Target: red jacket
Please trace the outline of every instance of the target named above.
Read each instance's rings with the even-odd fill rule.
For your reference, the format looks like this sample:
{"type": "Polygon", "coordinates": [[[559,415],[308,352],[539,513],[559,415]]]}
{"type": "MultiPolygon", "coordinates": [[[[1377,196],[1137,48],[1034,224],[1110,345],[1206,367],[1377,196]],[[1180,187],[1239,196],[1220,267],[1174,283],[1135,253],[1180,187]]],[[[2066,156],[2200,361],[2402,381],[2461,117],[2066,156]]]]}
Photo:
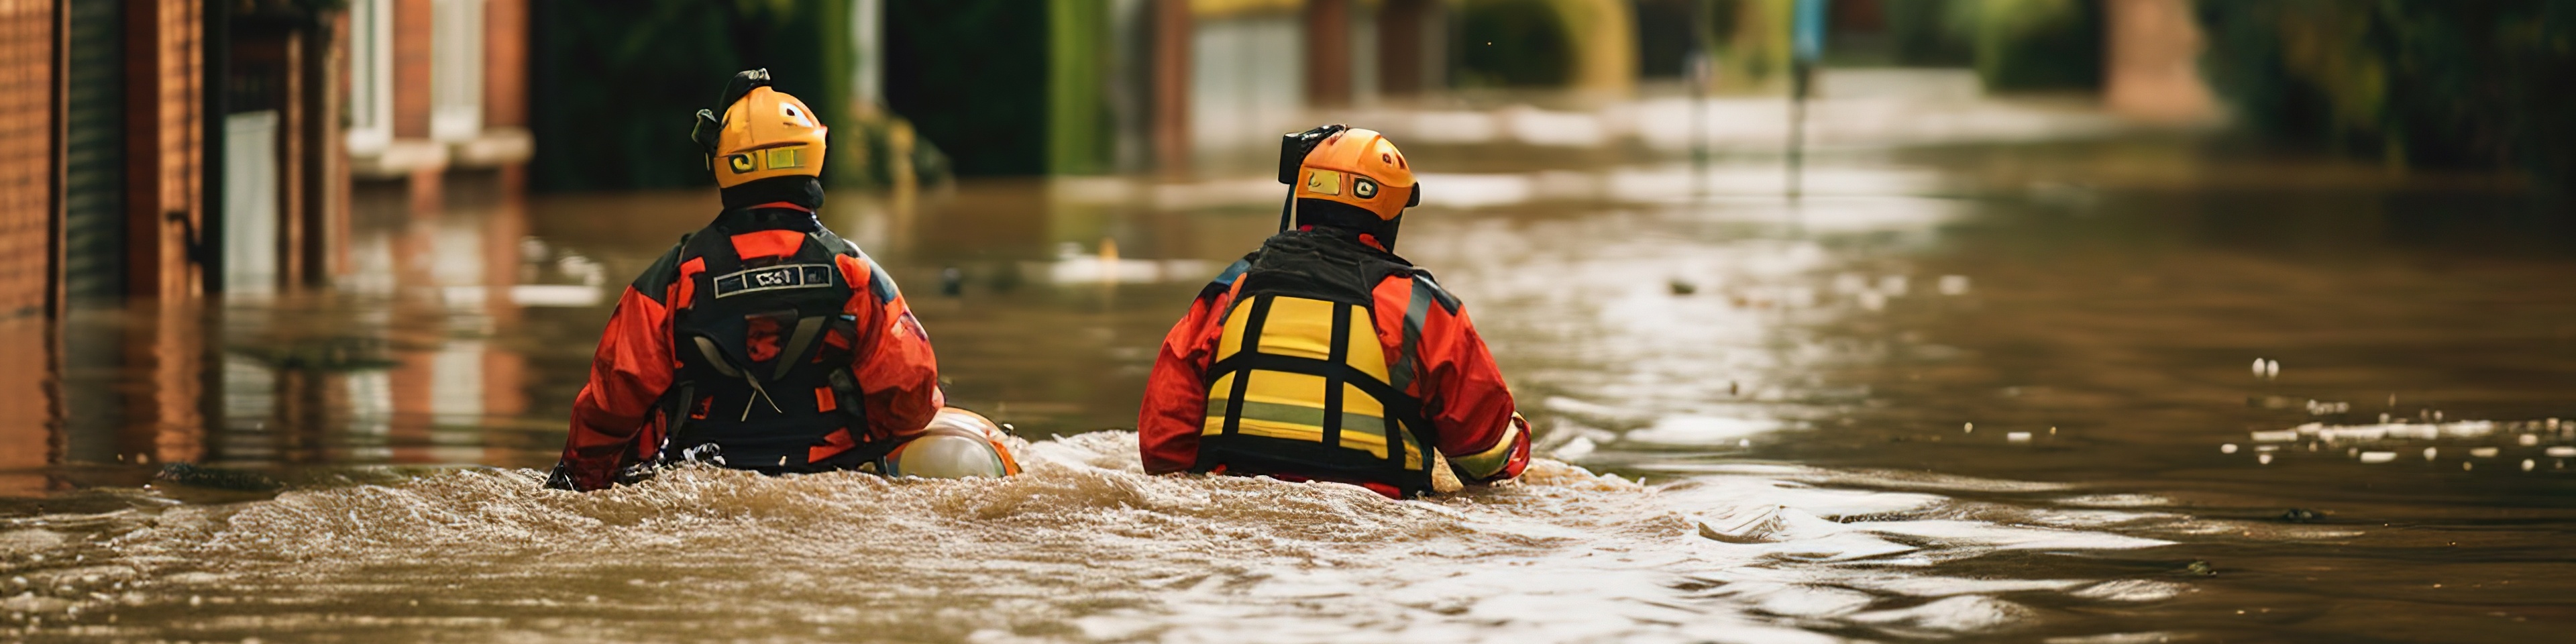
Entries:
{"type": "MultiPolygon", "coordinates": [[[[1406,392],[1422,401],[1440,452],[1463,483],[1483,483],[1517,477],[1529,461],[1530,436],[1499,371],[1463,309],[1438,288],[1418,289],[1414,281],[1429,278],[1394,275],[1381,280],[1373,290],[1375,328],[1388,365],[1399,365],[1404,318],[1417,295],[1441,299],[1427,308],[1418,345],[1420,362],[1406,392]]],[[[1203,290],[1186,315],[1168,332],[1148,381],[1138,422],[1141,457],[1145,471],[1157,474],[1190,470],[1197,458],[1199,438],[1208,414],[1208,384],[1204,378],[1218,349],[1228,307],[1242,288],[1238,277],[1248,264],[1239,261],[1203,290]]]]}
{"type": "MultiPolygon", "coordinates": [[[[672,312],[692,306],[697,275],[705,271],[702,260],[682,257],[677,245],[623,293],[598,343],[588,381],[574,402],[569,434],[557,469],[579,490],[607,488],[620,467],[651,458],[658,449],[663,421],[656,405],[673,384],[680,364],[673,354],[672,312]]],[[[843,279],[854,288],[842,310],[856,319],[857,339],[829,333],[824,343],[850,343],[855,362],[849,367],[860,385],[868,424],[862,442],[917,435],[944,404],[931,344],[899,292],[882,302],[867,285],[885,279],[882,268],[863,255],[841,255],[835,259],[843,279]]],[[[765,230],[732,236],[733,249],[746,258],[792,254],[804,232],[765,230]]]]}

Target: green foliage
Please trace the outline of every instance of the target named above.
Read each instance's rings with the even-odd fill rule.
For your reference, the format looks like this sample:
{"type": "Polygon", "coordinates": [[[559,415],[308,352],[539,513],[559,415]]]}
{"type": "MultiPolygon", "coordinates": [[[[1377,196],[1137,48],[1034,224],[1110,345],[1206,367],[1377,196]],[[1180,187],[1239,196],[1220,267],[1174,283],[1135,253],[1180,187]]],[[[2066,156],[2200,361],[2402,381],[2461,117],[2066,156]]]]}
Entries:
{"type": "Polygon", "coordinates": [[[2421,1],[2203,0],[2198,11],[2211,45],[2203,64],[2215,87],[2234,105],[2244,123],[2259,131],[2350,153],[2376,157],[2393,166],[2518,168],[2556,186],[2576,185],[2576,119],[2568,118],[2568,106],[2576,103],[2576,3],[2548,0],[2421,1]]]}
{"type": "Polygon", "coordinates": [[[1961,0],[1949,3],[1952,30],[1969,34],[1977,70],[1988,91],[2091,89],[2100,87],[2104,43],[2102,14],[2097,0],[1961,0]]]}
{"type": "Polygon", "coordinates": [[[1686,74],[1686,59],[1695,47],[1691,23],[1703,0],[1637,0],[1634,5],[1635,31],[1637,37],[1639,76],[1647,78],[1670,78],[1686,74]]]}
{"type": "Polygon", "coordinates": [[[739,69],[769,67],[781,91],[794,94],[823,115],[846,114],[839,96],[828,90],[818,12],[829,0],[550,0],[530,3],[532,31],[531,118],[537,153],[531,165],[532,186],[540,190],[602,190],[713,185],[701,153],[689,139],[690,115],[699,109],[713,109],[723,82],[739,69]]]}
{"type": "Polygon", "coordinates": [[[1557,10],[1547,0],[1472,0],[1458,4],[1456,82],[1463,87],[1560,87],[1569,80],[1574,53],[1567,30],[1557,10]]]}
{"type": "Polygon", "coordinates": [[[1090,0],[1050,0],[1047,6],[1050,26],[1048,142],[1049,172],[1059,174],[1086,174],[1110,171],[1114,165],[1114,136],[1117,131],[1107,100],[1108,73],[1115,62],[1112,18],[1108,4],[1090,0]]]}
{"type": "Polygon", "coordinates": [[[885,2],[886,96],[891,109],[910,118],[921,140],[935,142],[947,152],[950,165],[958,175],[1032,175],[1047,171],[1049,15],[1046,4],[1018,0],[900,0],[885,2]]]}
{"type": "Polygon", "coordinates": [[[1882,3],[1892,57],[1898,64],[1916,66],[1961,66],[1975,62],[1975,47],[1972,34],[1954,17],[1962,12],[1959,6],[1974,4],[1975,0],[1899,0],[1882,3]]]}

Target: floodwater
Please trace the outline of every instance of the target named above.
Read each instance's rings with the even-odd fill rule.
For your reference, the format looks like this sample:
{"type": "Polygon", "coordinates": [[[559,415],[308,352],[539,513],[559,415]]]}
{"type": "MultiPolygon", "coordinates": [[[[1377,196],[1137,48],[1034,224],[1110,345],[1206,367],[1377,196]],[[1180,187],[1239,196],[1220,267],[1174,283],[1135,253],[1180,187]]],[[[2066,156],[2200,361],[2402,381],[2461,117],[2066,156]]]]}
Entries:
{"type": "Polygon", "coordinates": [[[346,281],[327,293],[235,297],[208,309],[85,306],[62,331],[42,417],[0,418],[0,628],[27,641],[707,641],[1557,641],[2550,642],[2576,623],[2576,374],[2576,229],[2562,209],[2498,178],[2410,175],[2177,139],[2058,144],[1820,152],[1793,202],[1772,159],[1584,158],[1582,167],[1514,164],[1550,155],[1423,146],[1426,194],[1397,247],[1465,299],[1537,428],[1541,456],[1520,483],[1407,503],[1342,486],[1141,475],[1127,427],[1159,337],[1205,278],[1272,227],[1278,190],[1259,179],[1164,183],[1128,178],[974,181],[931,193],[835,197],[826,221],[889,265],[935,338],[952,401],[1014,425],[1029,472],[1013,480],[889,481],[853,474],[777,478],[698,469],[587,496],[538,489],[614,289],[713,210],[709,194],[514,197],[508,177],[453,177],[443,205],[414,211],[403,194],[363,190],[346,281]]]}

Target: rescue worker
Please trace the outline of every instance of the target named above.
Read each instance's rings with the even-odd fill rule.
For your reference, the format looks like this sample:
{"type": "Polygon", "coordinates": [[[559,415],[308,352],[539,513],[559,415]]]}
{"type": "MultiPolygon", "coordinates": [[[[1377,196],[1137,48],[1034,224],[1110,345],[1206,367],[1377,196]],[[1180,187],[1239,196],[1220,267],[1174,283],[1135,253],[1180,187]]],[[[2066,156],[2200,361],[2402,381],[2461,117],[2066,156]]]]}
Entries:
{"type": "Polygon", "coordinates": [[[569,437],[547,486],[590,491],[642,477],[655,465],[695,460],[774,474],[844,469],[927,475],[1006,475],[1018,470],[990,421],[969,412],[945,410],[930,340],[888,274],[857,247],[823,227],[815,214],[824,200],[819,178],[825,158],[827,129],[804,103],[771,87],[766,69],[736,73],[721,94],[718,113],[701,109],[692,138],[702,146],[719,188],[723,209],[707,227],[682,239],[625,289],[599,342],[588,381],[574,403],[569,437]]]}
{"type": "Polygon", "coordinates": [[[1403,154],[1377,131],[1330,125],[1284,138],[1278,179],[1292,188],[1280,231],[1208,284],[1165,339],[1149,380],[1138,422],[1141,458],[1148,473],[1207,472],[1353,484],[1399,499],[1433,490],[1434,468],[1443,461],[1460,482],[1478,485],[1517,477],[1529,459],[1530,435],[1497,368],[1458,300],[1437,285],[1430,273],[1391,253],[1405,208],[1419,203],[1418,186],[1403,154]]]}

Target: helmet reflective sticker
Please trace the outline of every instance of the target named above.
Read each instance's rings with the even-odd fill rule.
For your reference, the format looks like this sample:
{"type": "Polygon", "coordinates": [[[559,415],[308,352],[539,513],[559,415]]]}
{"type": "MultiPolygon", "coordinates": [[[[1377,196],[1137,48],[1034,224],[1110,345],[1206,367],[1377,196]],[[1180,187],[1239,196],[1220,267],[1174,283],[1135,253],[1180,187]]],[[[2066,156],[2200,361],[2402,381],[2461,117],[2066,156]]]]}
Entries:
{"type": "Polygon", "coordinates": [[[765,164],[768,169],[802,168],[801,155],[802,147],[769,149],[765,153],[765,164]]]}
{"type": "Polygon", "coordinates": [[[747,154],[736,154],[727,156],[727,167],[736,174],[751,172],[756,169],[752,157],[747,154]]]}
{"type": "Polygon", "coordinates": [[[1353,186],[1353,195],[1363,199],[1373,199],[1378,193],[1378,185],[1372,180],[1362,177],[1354,177],[1353,186]]]}
{"type": "Polygon", "coordinates": [[[1341,195],[1341,173],[1333,171],[1317,169],[1310,172],[1304,186],[1306,191],[1319,194],[1330,195],[1341,195]]]}
{"type": "Polygon", "coordinates": [[[814,123],[793,104],[781,103],[779,107],[782,116],[801,126],[808,127],[815,127],[814,123]]]}

